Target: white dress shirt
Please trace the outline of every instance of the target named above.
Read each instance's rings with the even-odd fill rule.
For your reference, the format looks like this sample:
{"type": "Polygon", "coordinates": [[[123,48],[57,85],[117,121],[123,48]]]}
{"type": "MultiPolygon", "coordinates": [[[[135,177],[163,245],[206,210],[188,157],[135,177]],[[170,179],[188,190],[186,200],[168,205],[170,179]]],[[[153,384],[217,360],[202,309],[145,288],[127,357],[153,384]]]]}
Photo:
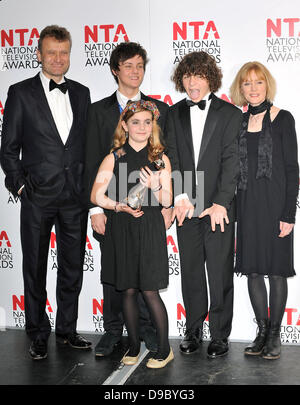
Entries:
{"type": "Polygon", "coordinates": [[[129,98],[120,93],[119,89],[118,91],[117,89],[116,95],[118,102],[122,109],[123,111],[127,104],[127,103],[129,100],[134,101],[139,101],[141,98],[141,94],[140,90],[134,97],[129,98]]]}
{"type": "MultiPolygon", "coordinates": [[[[209,108],[210,108],[211,99],[208,100],[208,95],[202,99],[206,101],[206,106],[204,110],[201,110],[197,105],[190,107],[190,114],[191,126],[193,146],[194,152],[195,170],[197,170],[197,167],[200,150],[204,128],[209,108]]],[[[174,204],[179,200],[184,198],[188,199],[188,194],[184,193],[175,197],[174,204]]],[[[198,183],[197,174],[196,176],[196,186],[198,183]]],[[[191,99],[188,96],[187,99],[191,99]]]]}
{"type": "MultiPolygon", "coordinates": [[[[118,89],[116,93],[117,100],[122,110],[126,107],[128,100],[135,101],[139,101],[141,98],[141,94],[140,90],[134,97],[129,98],[120,93],[120,92],[118,89]]],[[[103,213],[105,211],[100,207],[94,207],[89,210],[90,215],[99,214],[99,213],[103,213]]]]}
{"type": "MultiPolygon", "coordinates": [[[[51,91],[49,89],[49,85],[50,79],[45,76],[42,71],[40,73],[40,77],[50,109],[58,131],[62,141],[65,144],[69,135],[73,120],[73,114],[70,102],[68,91],[64,94],[60,89],[56,88],[51,91]]],[[[63,77],[59,84],[65,81],[63,77]]]]}

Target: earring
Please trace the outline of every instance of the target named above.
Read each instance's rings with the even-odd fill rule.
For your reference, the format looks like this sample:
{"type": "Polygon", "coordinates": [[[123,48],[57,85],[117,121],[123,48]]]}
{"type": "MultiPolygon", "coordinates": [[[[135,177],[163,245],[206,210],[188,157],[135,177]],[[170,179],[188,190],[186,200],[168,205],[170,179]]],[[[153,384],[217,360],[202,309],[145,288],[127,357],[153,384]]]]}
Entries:
{"type": "Polygon", "coordinates": [[[125,138],[128,139],[129,133],[128,135],[128,131],[125,131],[125,138]]]}

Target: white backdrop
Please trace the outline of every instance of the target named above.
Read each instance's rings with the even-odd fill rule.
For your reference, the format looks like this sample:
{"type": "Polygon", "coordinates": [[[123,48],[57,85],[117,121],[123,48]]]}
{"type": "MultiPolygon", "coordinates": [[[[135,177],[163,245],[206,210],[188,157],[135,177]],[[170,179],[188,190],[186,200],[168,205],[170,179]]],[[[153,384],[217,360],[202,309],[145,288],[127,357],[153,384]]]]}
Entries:
{"type": "MultiPolygon", "coordinates": [[[[236,0],[219,1],[189,0],[143,0],[115,0],[111,2],[96,0],[75,1],[69,0],[52,0],[49,6],[39,0],[0,0],[0,135],[5,102],[9,85],[34,75],[40,70],[35,54],[39,32],[47,25],[56,24],[64,26],[71,32],[73,43],[70,69],[67,76],[82,83],[90,88],[92,101],[96,101],[109,95],[117,88],[108,65],[111,50],[120,42],[128,39],[142,44],[148,52],[149,61],[141,91],[172,105],[184,96],[176,92],[170,80],[174,66],[186,53],[196,50],[204,50],[215,57],[223,72],[223,85],[218,95],[229,102],[229,87],[240,66],[249,60],[257,60],[267,65],[277,81],[278,91],[274,104],[291,112],[296,120],[298,133],[300,134],[300,116],[298,98],[300,91],[300,35],[299,0],[265,0],[252,0],[251,6],[236,0]]],[[[22,258],[19,231],[19,202],[4,188],[4,174],[0,172],[0,327],[24,327],[24,305],[22,271],[22,258]]],[[[79,308],[78,331],[103,332],[102,310],[103,300],[100,280],[100,253],[89,222],[84,270],[84,279],[79,308]]],[[[185,329],[185,315],[180,288],[180,262],[175,225],[168,232],[168,240],[170,283],[168,289],[161,292],[168,309],[171,336],[181,336],[185,329]]],[[[254,315],[249,301],[245,277],[235,277],[235,295],[232,340],[250,340],[255,334],[256,325],[252,321],[254,315]]],[[[281,331],[282,342],[300,344],[300,274],[289,280],[289,295],[281,331]]],[[[56,277],[56,250],[54,229],[49,250],[48,291],[47,311],[54,325],[56,309],[55,291],[56,277]]],[[[300,260],[299,245],[300,229],[295,229],[295,269],[299,274],[300,260]]],[[[205,337],[209,338],[208,322],[206,322],[205,337]]]]}

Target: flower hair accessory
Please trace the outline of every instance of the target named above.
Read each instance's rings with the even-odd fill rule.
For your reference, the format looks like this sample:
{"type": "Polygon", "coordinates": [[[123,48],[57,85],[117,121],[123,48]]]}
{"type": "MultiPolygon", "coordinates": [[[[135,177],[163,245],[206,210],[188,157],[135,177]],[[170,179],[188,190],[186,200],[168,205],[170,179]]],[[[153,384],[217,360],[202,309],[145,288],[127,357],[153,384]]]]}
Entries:
{"type": "Polygon", "coordinates": [[[126,113],[127,111],[131,111],[134,113],[139,112],[140,108],[143,108],[152,112],[155,120],[158,120],[160,113],[155,103],[151,101],[139,100],[140,101],[128,102],[128,103],[122,113],[122,118],[126,113]]]}

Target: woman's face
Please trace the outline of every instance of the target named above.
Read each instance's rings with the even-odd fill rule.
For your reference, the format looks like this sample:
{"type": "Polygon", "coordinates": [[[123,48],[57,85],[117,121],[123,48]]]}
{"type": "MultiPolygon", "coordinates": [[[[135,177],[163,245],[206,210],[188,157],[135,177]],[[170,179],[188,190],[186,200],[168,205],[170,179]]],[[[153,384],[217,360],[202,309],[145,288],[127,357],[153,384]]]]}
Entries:
{"type": "Polygon", "coordinates": [[[266,99],[267,89],[266,81],[262,78],[258,77],[255,71],[251,71],[248,76],[244,82],[242,82],[241,89],[241,91],[248,103],[252,105],[252,106],[256,106],[260,104],[266,99]]]}
{"type": "Polygon", "coordinates": [[[153,126],[152,115],[151,111],[142,111],[136,113],[130,118],[128,120],[126,124],[125,121],[122,121],[122,125],[124,129],[129,135],[129,141],[139,144],[147,143],[148,139],[151,135],[153,126]]]}

